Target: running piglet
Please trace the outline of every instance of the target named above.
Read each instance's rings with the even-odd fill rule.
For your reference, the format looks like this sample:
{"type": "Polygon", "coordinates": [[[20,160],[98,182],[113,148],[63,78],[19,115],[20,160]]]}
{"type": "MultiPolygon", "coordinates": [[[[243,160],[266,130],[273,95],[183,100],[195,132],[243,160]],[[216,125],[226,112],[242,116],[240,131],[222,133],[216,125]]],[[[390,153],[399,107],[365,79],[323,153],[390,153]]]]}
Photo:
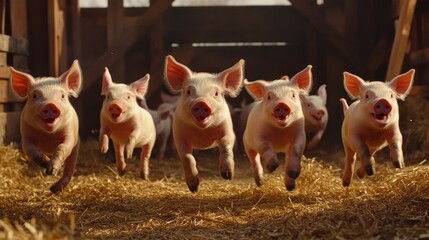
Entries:
{"type": "Polygon", "coordinates": [[[343,186],[349,186],[352,179],[357,154],[361,161],[360,166],[357,170],[358,177],[370,176],[375,173],[375,166],[374,153],[388,145],[390,149],[390,157],[393,164],[396,168],[404,168],[404,161],[402,149],[402,136],[399,126],[399,115],[397,99],[405,100],[412,87],[414,75],[414,69],[402,74],[387,82],[376,81],[370,82],[364,81],[362,78],[344,71],[344,85],[345,89],[352,99],[358,99],[349,106],[344,98],[340,100],[343,105],[344,115],[345,115],[342,127],[342,139],[346,156],[345,166],[343,176],[343,186]]]}
{"type": "Polygon", "coordinates": [[[227,103],[225,99],[225,95],[233,97],[237,96],[241,90],[244,71],[244,60],[241,60],[233,66],[217,74],[213,74],[201,72],[193,72],[186,66],[178,62],[171,56],[166,57],[164,76],[172,91],[181,93],[173,118],[173,136],[175,143],[177,152],[181,160],[185,175],[186,182],[188,187],[191,192],[197,192],[199,184],[199,177],[195,159],[193,155],[193,149],[207,149],[217,147],[219,148],[219,165],[221,176],[225,179],[232,179],[234,174],[234,160],[233,149],[235,138],[231,116],[227,103]]]}
{"type": "Polygon", "coordinates": [[[108,150],[110,137],[112,139],[115,151],[116,163],[119,175],[124,175],[126,166],[125,159],[131,159],[135,147],[142,148],[140,159],[140,175],[143,179],[148,180],[149,170],[149,160],[156,138],[156,132],[154,122],[149,112],[138,105],[137,99],[143,99],[147,91],[150,77],[148,74],[129,85],[121,83],[114,83],[107,68],[105,70],[102,81],[102,89],[101,94],[105,96],[100,115],[100,133],[99,137],[100,151],[105,154],[108,150]]]}
{"type": "Polygon", "coordinates": [[[11,67],[11,80],[12,88],[18,96],[28,98],[22,111],[20,121],[21,141],[23,150],[26,155],[41,166],[46,169],[46,174],[51,175],[56,175],[60,170],[63,164],[65,165],[62,177],[50,187],[51,192],[55,193],[60,192],[69,184],[74,172],[79,150],[79,141],[78,130],[79,126],[78,117],[75,110],[69,101],[69,96],[77,97],[81,90],[82,82],[82,74],[77,60],[75,60],[67,71],[57,78],[52,77],[36,78],[26,73],[18,71],[11,67]]]}
{"type": "Polygon", "coordinates": [[[245,131],[243,137],[243,141],[246,153],[250,160],[253,170],[253,175],[257,186],[262,185],[263,167],[260,160],[262,156],[265,168],[269,172],[273,172],[279,165],[276,153],[281,152],[286,154],[285,169],[285,183],[286,189],[290,191],[295,188],[295,181],[299,176],[301,169],[301,159],[306,143],[305,122],[300,101],[299,93],[305,94],[310,91],[312,84],[311,64],[303,70],[295,75],[290,81],[286,78],[270,81],[259,80],[251,82],[245,81],[245,88],[252,96],[256,101],[249,114],[245,131]]]}

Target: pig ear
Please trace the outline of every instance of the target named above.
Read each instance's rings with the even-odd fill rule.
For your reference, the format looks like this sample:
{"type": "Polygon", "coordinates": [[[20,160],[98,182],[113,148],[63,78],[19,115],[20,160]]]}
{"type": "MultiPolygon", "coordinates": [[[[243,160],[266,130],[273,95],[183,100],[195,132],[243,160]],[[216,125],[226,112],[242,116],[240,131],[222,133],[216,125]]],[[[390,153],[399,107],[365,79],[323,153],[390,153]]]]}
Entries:
{"type": "Polygon", "coordinates": [[[245,62],[242,58],[240,61],[230,68],[218,74],[218,77],[219,81],[223,82],[225,90],[228,95],[232,97],[236,97],[239,93],[242,87],[242,83],[244,75],[244,64],[245,62]]]}
{"type": "Polygon", "coordinates": [[[60,78],[61,78],[61,83],[66,86],[67,86],[69,92],[72,96],[77,97],[80,92],[82,88],[82,73],[79,65],[78,60],[74,60],[69,70],[62,74],[60,78]]]}
{"type": "Polygon", "coordinates": [[[12,88],[18,96],[22,97],[26,97],[28,95],[28,91],[30,87],[34,84],[35,80],[34,79],[31,75],[16,70],[12,67],[10,67],[11,75],[11,82],[12,88]]]}
{"type": "Polygon", "coordinates": [[[286,76],[282,76],[280,79],[289,81],[289,79],[290,81],[289,76],[285,75],[286,76]]]}
{"type": "Polygon", "coordinates": [[[323,104],[326,105],[327,100],[326,85],[327,84],[325,84],[321,85],[318,89],[318,93],[317,91],[318,96],[322,99],[323,104]]]}
{"type": "Polygon", "coordinates": [[[164,77],[171,89],[175,92],[180,91],[182,88],[183,83],[185,80],[190,78],[192,74],[192,72],[189,68],[182,64],[176,61],[172,56],[168,55],[166,58],[164,72],[164,77]]]}
{"type": "Polygon", "coordinates": [[[299,72],[294,76],[292,78],[290,81],[298,86],[298,88],[302,91],[306,93],[310,92],[312,85],[312,71],[311,73],[312,66],[310,65],[309,64],[306,68],[299,72]]]}
{"type": "Polygon", "coordinates": [[[112,86],[113,85],[113,81],[112,80],[111,75],[107,67],[105,67],[105,68],[102,80],[102,88],[101,95],[106,95],[107,93],[108,88],[112,86]]]}
{"type": "Polygon", "coordinates": [[[261,80],[250,82],[247,81],[247,79],[245,79],[244,82],[245,87],[249,94],[256,100],[261,100],[263,97],[265,93],[265,87],[266,89],[267,84],[265,81],[261,80]]]}
{"type": "Polygon", "coordinates": [[[350,73],[346,72],[343,73],[344,79],[344,85],[345,89],[350,97],[353,99],[355,99],[359,97],[360,91],[363,85],[364,86],[365,85],[365,81],[359,77],[350,73]]]}
{"type": "Polygon", "coordinates": [[[399,99],[404,100],[409,93],[412,87],[413,83],[415,70],[413,69],[412,69],[407,72],[396,77],[389,82],[387,83],[391,88],[395,90],[399,99]]]}
{"type": "Polygon", "coordinates": [[[147,93],[149,82],[150,76],[151,75],[147,74],[145,76],[134,82],[130,85],[131,88],[135,93],[138,98],[143,99],[146,93],[147,93]]]}

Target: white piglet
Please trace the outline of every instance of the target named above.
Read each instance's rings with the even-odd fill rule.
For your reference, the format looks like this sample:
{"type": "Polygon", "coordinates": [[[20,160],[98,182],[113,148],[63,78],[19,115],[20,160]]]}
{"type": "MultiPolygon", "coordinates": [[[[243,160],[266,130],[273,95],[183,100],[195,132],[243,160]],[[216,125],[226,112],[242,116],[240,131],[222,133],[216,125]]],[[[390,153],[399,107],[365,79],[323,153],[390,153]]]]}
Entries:
{"type": "Polygon", "coordinates": [[[235,137],[231,115],[224,95],[237,96],[241,89],[244,72],[244,60],[241,60],[232,67],[217,74],[203,73],[192,72],[188,67],[178,62],[171,56],[167,56],[164,75],[166,80],[173,92],[182,92],[177,107],[173,117],[173,136],[178,154],[181,159],[187,185],[191,192],[197,192],[199,183],[198,171],[196,165],[196,161],[192,153],[194,149],[207,149],[217,147],[219,148],[219,165],[221,176],[225,179],[232,179],[234,174],[234,160],[233,149],[235,137]]]}
{"type": "Polygon", "coordinates": [[[253,170],[253,174],[255,181],[258,186],[262,185],[263,168],[261,164],[261,156],[263,159],[265,167],[268,172],[272,172],[278,167],[279,163],[276,154],[278,152],[282,152],[286,154],[285,170],[285,185],[288,191],[295,189],[295,181],[299,176],[301,169],[301,159],[306,143],[305,124],[299,96],[300,92],[309,93],[312,83],[311,65],[295,75],[290,81],[286,79],[275,80],[270,82],[262,80],[251,82],[245,81],[245,88],[254,99],[259,100],[254,105],[249,114],[246,127],[243,138],[245,150],[250,160],[253,170]]]}
{"type": "Polygon", "coordinates": [[[346,156],[345,168],[343,175],[343,186],[349,186],[351,182],[354,170],[354,166],[356,159],[356,154],[359,156],[361,163],[357,173],[360,178],[366,175],[373,175],[375,171],[374,153],[388,145],[390,149],[390,157],[393,164],[396,168],[404,168],[404,161],[402,149],[402,136],[399,126],[399,115],[397,99],[405,100],[405,99],[412,87],[413,80],[415,71],[413,69],[405,73],[396,77],[389,82],[383,82],[379,81],[367,82],[355,75],[344,71],[344,85],[345,89],[352,99],[359,99],[353,103],[349,107],[345,99],[341,99],[343,106],[345,116],[342,127],[342,138],[346,156]]]}
{"type": "Polygon", "coordinates": [[[100,133],[99,137],[100,149],[101,153],[107,153],[109,145],[109,137],[113,141],[115,152],[116,162],[118,173],[122,176],[125,172],[126,165],[125,160],[131,158],[135,147],[142,147],[140,159],[140,174],[143,179],[148,180],[149,170],[149,160],[156,138],[156,132],[153,120],[149,112],[138,105],[137,98],[143,99],[148,89],[149,78],[148,74],[129,85],[112,82],[110,73],[106,67],[102,82],[102,89],[101,94],[105,96],[100,115],[100,133]]]}
{"type": "Polygon", "coordinates": [[[70,182],[74,172],[79,150],[79,140],[78,131],[79,125],[77,113],[69,101],[69,96],[77,97],[82,88],[82,74],[77,60],[75,60],[69,69],[58,78],[49,77],[43,78],[34,78],[30,75],[16,70],[11,67],[11,81],[13,90],[21,97],[26,97],[27,100],[21,115],[20,129],[21,133],[21,141],[23,150],[28,157],[46,169],[46,174],[51,175],[56,175],[64,163],[65,165],[63,175],[57,182],[49,188],[54,193],[62,191],[70,182]]]}

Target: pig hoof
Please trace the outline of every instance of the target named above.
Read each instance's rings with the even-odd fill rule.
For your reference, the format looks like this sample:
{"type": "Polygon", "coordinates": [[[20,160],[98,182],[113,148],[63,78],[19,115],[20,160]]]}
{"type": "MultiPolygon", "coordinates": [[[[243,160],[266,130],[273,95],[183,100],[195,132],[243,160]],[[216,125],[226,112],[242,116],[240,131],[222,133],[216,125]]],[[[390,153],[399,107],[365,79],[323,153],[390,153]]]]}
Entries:
{"type": "Polygon", "coordinates": [[[365,176],[365,171],[364,171],[360,168],[356,171],[356,175],[360,178],[364,178],[365,176]]]}
{"type": "Polygon", "coordinates": [[[233,175],[230,171],[225,171],[227,172],[221,172],[222,179],[223,178],[229,180],[231,180],[233,175]]]}
{"type": "Polygon", "coordinates": [[[295,179],[297,179],[299,177],[300,173],[299,171],[298,171],[291,170],[287,172],[287,174],[290,178],[295,179]]]}
{"type": "Polygon", "coordinates": [[[276,170],[276,169],[279,165],[279,163],[277,159],[278,158],[273,158],[268,162],[270,163],[266,164],[266,168],[269,173],[271,173],[276,170]]]}
{"type": "Polygon", "coordinates": [[[49,188],[51,192],[55,194],[56,193],[62,192],[63,188],[60,184],[55,184],[53,185],[49,188]]]}
{"type": "Polygon", "coordinates": [[[122,170],[118,169],[118,175],[122,177],[122,175],[123,177],[126,171],[125,168],[124,169],[120,169],[122,170]]]}
{"type": "Polygon", "coordinates": [[[350,181],[344,180],[344,178],[342,182],[343,186],[344,187],[348,187],[350,185],[350,181]]]}
{"type": "Polygon", "coordinates": [[[262,183],[261,177],[257,176],[259,177],[255,177],[255,182],[258,187],[259,187],[263,184],[262,183]]]}
{"type": "Polygon", "coordinates": [[[369,177],[370,176],[374,175],[374,169],[372,165],[367,165],[365,168],[366,173],[369,177]]]}
{"type": "Polygon", "coordinates": [[[399,168],[399,169],[404,167],[403,164],[402,164],[399,162],[393,162],[393,164],[395,168],[399,168]]]}
{"type": "Polygon", "coordinates": [[[193,177],[192,177],[191,181],[187,181],[187,185],[189,189],[192,193],[196,193],[198,190],[199,184],[199,180],[198,175],[193,177]]]}
{"type": "Polygon", "coordinates": [[[140,177],[144,180],[149,181],[149,179],[148,174],[142,173],[140,173],[140,177]]]}
{"type": "Polygon", "coordinates": [[[286,184],[286,187],[287,191],[291,191],[295,189],[295,183],[288,183],[290,184],[286,184]]]}

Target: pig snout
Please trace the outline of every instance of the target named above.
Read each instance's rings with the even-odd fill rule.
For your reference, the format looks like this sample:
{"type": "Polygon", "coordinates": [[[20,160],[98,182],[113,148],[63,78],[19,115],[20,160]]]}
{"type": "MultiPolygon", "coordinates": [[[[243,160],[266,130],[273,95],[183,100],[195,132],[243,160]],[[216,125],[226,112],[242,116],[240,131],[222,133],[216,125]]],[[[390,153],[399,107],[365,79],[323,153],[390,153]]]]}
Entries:
{"type": "Polygon", "coordinates": [[[108,109],[109,111],[110,116],[112,120],[116,120],[120,117],[123,112],[124,111],[122,106],[120,104],[116,103],[112,103],[109,107],[108,109]]]}
{"type": "Polygon", "coordinates": [[[325,114],[325,111],[321,110],[318,111],[313,114],[312,115],[312,116],[315,120],[320,121],[322,120],[325,114]]]}
{"type": "Polygon", "coordinates": [[[40,115],[42,119],[46,126],[51,127],[53,127],[57,121],[56,121],[61,114],[61,110],[54,104],[52,103],[48,103],[44,105],[43,105],[40,110],[40,115]]]}
{"type": "Polygon", "coordinates": [[[382,124],[386,124],[387,123],[389,119],[389,115],[392,110],[392,105],[385,99],[381,99],[377,101],[374,103],[373,108],[372,116],[374,120],[378,123],[382,124]]]}
{"type": "Polygon", "coordinates": [[[192,105],[191,110],[193,116],[196,122],[199,126],[204,126],[209,120],[212,113],[212,109],[211,108],[206,102],[202,101],[199,101],[192,105]]]}
{"type": "Polygon", "coordinates": [[[280,103],[276,105],[273,110],[273,114],[272,114],[274,118],[279,125],[283,126],[285,125],[291,111],[289,106],[287,104],[283,103],[280,103]]]}

